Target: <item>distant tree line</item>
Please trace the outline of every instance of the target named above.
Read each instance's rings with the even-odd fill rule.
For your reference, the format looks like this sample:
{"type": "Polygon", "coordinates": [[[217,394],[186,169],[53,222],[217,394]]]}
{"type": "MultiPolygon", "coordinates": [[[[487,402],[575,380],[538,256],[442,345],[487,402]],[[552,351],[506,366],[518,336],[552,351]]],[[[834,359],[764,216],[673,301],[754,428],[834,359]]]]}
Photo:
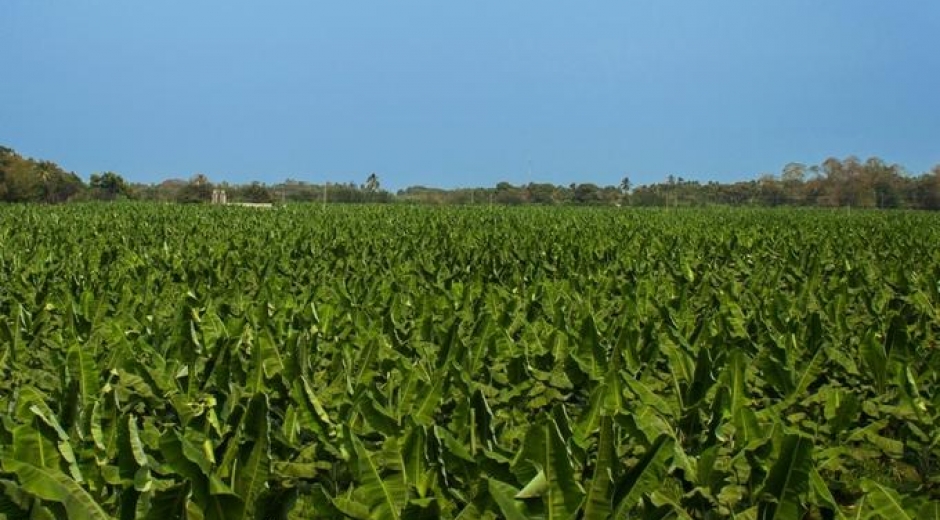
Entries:
{"type": "Polygon", "coordinates": [[[373,174],[368,177],[374,181],[358,185],[352,182],[343,183],[314,184],[290,179],[282,183],[269,185],[258,182],[252,182],[248,184],[212,183],[202,174],[197,174],[188,180],[172,179],[156,184],[135,184],[131,186],[134,199],[186,203],[202,203],[211,201],[213,190],[224,190],[229,202],[272,203],[302,202],[355,203],[384,203],[393,202],[393,194],[379,188],[377,177],[373,174]]]}
{"type": "Polygon", "coordinates": [[[55,203],[67,201],[86,191],[87,187],[77,175],[63,170],[54,163],[47,161],[37,161],[22,157],[10,148],[0,146],[0,201],[19,202],[42,202],[55,203]]]}
{"type": "Polygon", "coordinates": [[[785,206],[940,209],[940,166],[919,176],[910,176],[898,165],[890,165],[875,157],[863,162],[853,156],[843,160],[831,158],[816,167],[794,163],[788,164],[779,175],[765,174],[754,180],[727,183],[711,182],[704,183],[670,175],[662,182],[635,187],[626,176],[618,186],[598,186],[594,184],[572,184],[568,186],[534,183],[515,186],[501,182],[494,188],[466,188],[447,190],[418,186],[399,191],[396,198],[400,201],[437,204],[540,204],[660,206],[785,206]]]}
{"type": "Polygon", "coordinates": [[[841,207],[868,208],[907,208],[940,210],[940,166],[936,166],[930,172],[917,176],[908,175],[899,165],[886,163],[879,158],[871,158],[863,162],[853,156],[843,160],[831,158],[816,167],[791,162],[779,175],[764,174],[756,180],[731,183],[701,182],[669,176],[665,182],[640,187],[630,192],[628,198],[631,204],[639,206],[674,206],[727,205],[841,207]]]}
{"type": "Polygon", "coordinates": [[[440,204],[682,206],[728,205],[733,206],[783,206],[940,209],[940,165],[918,176],[908,174],[902,167],[874,158],[862,161],[852,156],[843,160],[831,158],[818,165],[788,164],[780,174],[764,174],[757,179],[730,183],[702,182],[669,175],[664,181],[635,187],[627,176],[616,186],[600,186],[590,183],[573,183],[566,186],[547,183],[512,184],[502,181],[494,187],[446,189],[413,186],[393,194],[383,189],[376,174],[372,173],[362,182],[315,184],[289,179],[281,183],[269,185],[256,182],[245,184],[213,183],[204,174],[196,174],[187,179],[169,179],[156,184],[127,183],[117,172],[92,173],[87,184],[74,173],[65,171],[53,162],[23,157],[10,148],[0,146],[0,202],[26,202],[57,203],[74,201],[131,199],[183,203],[209,203],[214,190],[225,190],[229,202],[277,203],[283,202],[440,204]]]}
{"type": "Polygon", "coordinates": [[[183,203],[210,203],[214,190],[225,190],[229,202],[273,203],[278,202],[382,203],[392,202],[395,196],[381,188],[378,175],[371,173],[360,186],[353,182],[345,183],[312,184],[300,181],[288,180],[280,184],[268,185],[257,182],[245,184],[213,183],[203,174],[196,174],[187,179],[168,179],[156,184],[129,183],[120,175],[114,172],[92,173],[87,184],[74,173],[65,171],[53,162],[23,157],[10,148],[0,146],[0,202],[60,203],[99,200],[141,200],[183,203]]]}
{"type": "Polygon", "coordinates": [[[570,204],[591,205],[610,205],[621,204],[626,193],[618,187],[610,186],[602,187],[592,183],[572,184],[565,186],[546,183],[531,183],[515,186],[507,182],[500,182],[493,188],[461,188],[449,190],[420,186],[414,186],[397,192],[396,200],[405,202],[439,204],[490,204],[513,205],[529,204],[550,205],[570,204]]]}

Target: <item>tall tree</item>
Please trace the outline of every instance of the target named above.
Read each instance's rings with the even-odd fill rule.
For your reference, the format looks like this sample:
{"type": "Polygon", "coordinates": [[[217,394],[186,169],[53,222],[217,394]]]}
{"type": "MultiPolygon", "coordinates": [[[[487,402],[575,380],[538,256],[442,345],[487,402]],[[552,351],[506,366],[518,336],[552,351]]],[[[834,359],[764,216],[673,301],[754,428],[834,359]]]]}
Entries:
{"type": "Polygon", "coordinates": [[[189,182],[178,191],[177,196],[177,201],[184,203],[196,203],[207,202],[211,200],[212,192],[212,186],[208,179],[204,174],[198,173],[191,178],[189,182]]]}
{"type": "Polygon", "coordinates": [[[784,196],[788,203],[803,204],[804,198],[804,184],[807,169],[806,166],[800,163],[788,163],[784,168],[780,177],[783,186],[784,196]]]}
{"type": "Polygon", "coordinates": [[[371,193],[374,193],[378,191],[380,187],[380,183],[376,173],[372,172],[368,177],[364,186],[365,190],[371,193]]]}
{"type": "Polygon", "coordinates": [[[275,200],[270,189],[256,181],[251,183],[250,185],[240,187],[233,190],[233,198],[241,201],[253,203],[271,203],[275,200]]]}
{"type": "Polygon", "coordinates": [[[90,178],[90,188],[92,189],[94,197],[104,200],[114,200],[121,197],[127,197],[129,193],[129,189],[127,184],[123,177],[116,173],[108,171],[100,174],[92,174],[90,178]]]}
{"type": "Polygon", "coordinates": [[[628,176],[624,176],[621,181],[619,187],[622,193],[627,194],[631,191],[632,185],[630,178],[628,176]]]}
{"type": "Polygon", "coordinates": [[[601,189],[596,185],[592,183],[584,183],[576,185],[574,192],[574,201],[583,204],[595,204],[601,201],[601,189]]]}

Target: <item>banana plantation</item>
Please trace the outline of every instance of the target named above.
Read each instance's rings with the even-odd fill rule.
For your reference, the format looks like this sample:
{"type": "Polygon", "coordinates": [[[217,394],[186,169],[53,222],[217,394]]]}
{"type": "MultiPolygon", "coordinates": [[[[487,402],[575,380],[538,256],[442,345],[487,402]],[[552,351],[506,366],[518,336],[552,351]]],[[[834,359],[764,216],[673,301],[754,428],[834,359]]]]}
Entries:
{"type": "Polygon", "coordinates": [[[725,519],[940,519],[940,215],[909,211],[434,207],[390,206],[282,206],[274,209],[120,203],[0,207],[0,519],[509,519],[725,519]]]}

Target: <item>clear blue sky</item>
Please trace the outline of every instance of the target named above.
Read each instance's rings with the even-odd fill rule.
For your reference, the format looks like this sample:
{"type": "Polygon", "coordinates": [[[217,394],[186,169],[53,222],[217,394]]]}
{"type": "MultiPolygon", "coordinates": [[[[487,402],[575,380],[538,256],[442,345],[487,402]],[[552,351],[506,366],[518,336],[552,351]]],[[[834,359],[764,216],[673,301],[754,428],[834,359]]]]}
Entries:
{"type": "Polygon", "coordinates": [[[626,174],[637,184],[660,181],[670,174],[703,181],[753,178],[763,172],[778,173],[787,161],[817,163],[829,156],[879,156],[919,174],[940,162],[940,3],[935,0],[787,0],[772,2],[717,0],[546,1],[525,0],[423,1],[199,0],[1,0],[0,5],[0,142],[26,155],[53,160],[87,178],[92,172],[113,170],[134,181],[151,182],[203,172],[213,181],[362,181],[373,170],[390,189],[419,184],[445,187],[531,181],[617,183],[626,174]]]}

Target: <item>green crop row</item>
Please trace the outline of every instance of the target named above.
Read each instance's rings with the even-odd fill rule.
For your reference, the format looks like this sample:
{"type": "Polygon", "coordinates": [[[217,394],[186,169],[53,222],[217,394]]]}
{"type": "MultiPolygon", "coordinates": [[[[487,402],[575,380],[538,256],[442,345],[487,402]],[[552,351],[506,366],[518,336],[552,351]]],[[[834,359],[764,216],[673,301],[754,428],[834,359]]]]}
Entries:
{"type": "Polygon", "coordinates": [[[575,208],[283,207],[272,209],[129,204],[56,207],[0,206],[0,519],[160,519],[319,518],[400,519],[871,519],[940,518],[940,215],[909,212],[579,209],[575,208]]]}

